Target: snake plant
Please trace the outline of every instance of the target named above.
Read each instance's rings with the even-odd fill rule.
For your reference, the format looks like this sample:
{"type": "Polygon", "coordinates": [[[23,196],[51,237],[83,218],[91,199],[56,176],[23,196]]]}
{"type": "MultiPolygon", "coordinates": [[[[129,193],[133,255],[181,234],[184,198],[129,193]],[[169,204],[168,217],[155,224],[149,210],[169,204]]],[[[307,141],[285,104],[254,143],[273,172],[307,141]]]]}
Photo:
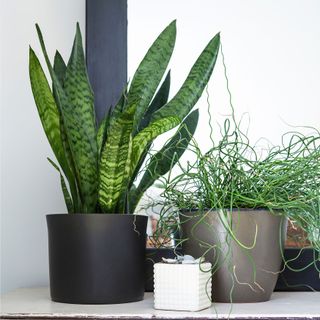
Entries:
{"type": "Polygon", "coordinates": [[[30,47],[29,60],[29,69],[31,85],[34,98],[43,127],[58,164],[49,159],[50,163],[58,170],[65,202],[69,213],[133,213],[142,195],[158,178],[166,173],[178,160],[185,150],[196,128],[198,120],[198,110],[191,111],[202,93],[212,73],[218,54],[220,42],[219,33],[211,40],[196,61],[181,88],[169,102],[170,72],[165,76],[166,70],[174,48],[176,36],[176,24],[174,20],[163,31],[151,46],[136,71],[129,87],[124,89],[119,102],[106,115],[100,125],[96,123],[94,107],[94,96],[88,79],[80,29],[78,24],[72,50],[67,65],[57,50],[52,64],[48,56],[40,28],[36,25],[38,36],[52,83],[51,87],[34,51],[30,47]],[[138,185],[136,179],[147,156],[153,140],[161,134],[178,126],[176,132],[160,151],[150,158],[138,185]]]}

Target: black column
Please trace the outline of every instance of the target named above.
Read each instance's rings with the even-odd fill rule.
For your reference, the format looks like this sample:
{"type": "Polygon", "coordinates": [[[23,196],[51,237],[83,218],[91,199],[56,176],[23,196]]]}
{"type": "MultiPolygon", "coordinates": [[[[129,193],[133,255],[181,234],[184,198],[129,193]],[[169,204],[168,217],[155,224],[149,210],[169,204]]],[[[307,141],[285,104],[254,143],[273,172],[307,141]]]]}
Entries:
{"type": "Polygon", "coordinates": [[[95,106],[98,123],[101,121],[107,110],[117,102],[127,81],[127,0],[86,0],[86,57],[89,77],[95,96],[95,106]]]}

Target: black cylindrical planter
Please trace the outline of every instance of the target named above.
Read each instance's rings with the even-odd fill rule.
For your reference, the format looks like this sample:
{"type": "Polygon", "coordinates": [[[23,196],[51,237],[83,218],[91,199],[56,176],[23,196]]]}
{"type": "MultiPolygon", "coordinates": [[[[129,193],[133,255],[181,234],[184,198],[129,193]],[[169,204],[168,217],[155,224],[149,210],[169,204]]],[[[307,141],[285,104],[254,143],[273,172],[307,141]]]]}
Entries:
{"type": "Polygon", "coordinates": [[[55,214],[47,216],[49,255],[50,285],[51,297],[53,301],[69,303],[86,304],[105,304],[129,302],[142,300],[144,295],[144,271],[146,236],[147,217],[139,215],[107,214],[55,214]]]}

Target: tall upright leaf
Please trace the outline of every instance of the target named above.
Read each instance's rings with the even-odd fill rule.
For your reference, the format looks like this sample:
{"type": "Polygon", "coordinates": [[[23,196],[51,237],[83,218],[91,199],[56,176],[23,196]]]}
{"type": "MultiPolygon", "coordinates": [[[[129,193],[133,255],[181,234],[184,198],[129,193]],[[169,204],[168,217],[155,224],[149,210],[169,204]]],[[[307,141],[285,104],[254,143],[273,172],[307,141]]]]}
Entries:
{"type": "Polygon", "coordinates": [[[124,203],[127,185],[130,173],[130,163],[132,148],[132,140],[133,108],[127,110],[110,125],[109,133],[101,154],[100,160],[99,173],[100,177],[99,192],[99,204],[103,212],[110,213],[115,212],[119,202],[124,203]]]}
{"type": "Polygon", "coordinates": [[[62,167],[64,171],[68,170],[67,164],[64,153],[60,131],[60,127],[59,112],[47,80],[39,61],[33,50],[30,47],[29,56],[29,71],[31,86],[33,94],[40,118],[43,127],[49,142],[54,153],[58,161],[62,167]]]}
{"type": "Polygon", "coordinates": [[[144,192],[151,186],[152,186],[157,179],[165,174],[174,166],[184,153],[191,139],[195,132],[197,125],[200,111],[196,110],[191,112],[179,127],[175,134],[164,146],[161,150],[152,156],[144,173],[137,187],[130,190],[130,210],[134,211],[144,192]]]}
{"type": "Polygon", "coordinates": [[[112,113],[112,109],[110,107],[108,111],[105,115],[102,121],[101,122],[97,132],[97,143],[99,155],[102,151],[102,149],[106,140],[108,128],[111,120],[112,113]]]}
{"type": "MultiPolygon", "coordinates": [[[[116,121],[120,116],[123,112],[125,108],[127,99],[127,86],[126,86],[123,91],[119,100],[113,109],[112,106],[111,106],[101,122],[101,123],[98,129],[97,136],[98,148],[100,154],[107,138],[107,134],[108,130],[112,123],[116,121]]],[[[131,116],[133,117],[133,113],[131,116]]]]}
{"type": "MultiPolygon", "coordinates": [[[[141,131],[146,128],[149,124],[152,116],[155,111],[159,109],[167,103],[170,89],[170,70],[168,73],[152,101],[146,112],[144,116],[141,120],[139,124],[139,128],[137,133],[141,131]]],[[[129,186],[129,190],[130,189],[139,172],[141,167],[145,160],[148,154],[151,144],[150,142],[146,147],[135,169],[131,174],[129,186]]]]}
{"type": "Polygon", "coordinates": [[[70,184],[70,186],[73,196],[76,196],[76,187],[74,184],[74,175],[66,157],[61,133],[60,116],[59,111],[47,80],[39,61],[33,50],[30,47],[29,58],[29,72],[32,90],[35,101],[41,121],[51,147],[60,165],[70,184]]]}
{"type": "Polygon", "coordinates": [[[122,111],[122,115],[111,124],[105,146],[101,152],[100,169],[99,204],[104,211],[111,212],[118,208],[122,211],[125,195],[126,195],[132,166],[130,162],[131,158],[132,132],[137,130],[141,119],[150,103],[166,69],[172,53],[175,41],[176,33],[176,26],[174,21],[162,32],[152,45],[140,64],[134,76],[129,89],[126,100],[126,109],[122,111]]]}
{"type": "Polygon", "coordinates": [[[62,86],[64,85],[64,81],[67,68],[67,66],[64,61],[61,55],[57,50],[54,57],[54,63],[53,68],[56,75],[62,86]]]}
{"type": "Polygon", "coordinates": [[[133,147],[131,163],[131,172],[134,171],[147,145],[149,144],[157,137],[161,134],[170,130],[176,126],[180,124],[180,119],[174,116],[163,118],[155,121],[147,127],[134,137],[133,142],[133,147]]]}
{"type": "Polygon", "coordinates": [[[96,135],[93,105],[93,98],[86,71],[82,41],[78,24],[77,30],[72,52],[67,68],[64,86],[63,88],[52,67],[46,51],[42,35],[38,25],[37,28],[40,42],[57,95],[57,101],[65,127],[68,140],[74,161],[78,184],[84,212],[96,212],[98,176],[98,159],[96,135]]]}
{"type": "Polygon", "coordinates": [[[128,94],[128,99],[127,103],[129,107],[135,105],[136,109],[133,127],[136,132],[138,130],[138,126],[146,111],[164,74],[172,54],[175,43],[176,35],[176,22],[174,21],[167,26],[154,42],[149,49],[136,71],[132,80],[128,94]]]}
{"type": "Polygon", "coordinates": [[[79,174],[79,180],[81,197],[83,201],[84,210],[90,212],[95,212],[97,201],[98,171],[98,155],[96,135],[96,126],[93,93],[89,81],[87,73],[81,35],[79,25],[77,24],[76,34],[71,55],[68,63],[64,81],[64,89],[70,105],[63,105],[64,113],[68,115],[68,121],[64,122],[67,128],[67,135],[75,163],[76,168],[79,174]]]}
{"type": "Polygon", "coordinates": [[[153,113],[158,110],[168,102],[169,93],[170,89],[170,84],[171,80],[170,71],[168,73],[152,101],[146,111],[143,117],[140,121],[138,129],[139,132],[148,126],[152,117],[153,113]]]}
{"type": "Polygon", "coordinates": [[[63,194],[68,213],[74,213],[74,205],[72,199],[68,190],[63,176],[60,169],[56,163],[49,158],[47,158],[50,163],[59,173],[60,177],[60,181],[61,187],[63,194]]]}
{"type": "MultiPolygon", "coordinates": [[[[74,161],[69,143],[67,137],[65,126],[63,122],[63,117],[60,116],[60,129],[63,146],[66,159],[71,172],[72,172],[72,176],[67,178],[70,186],[73,202],[75,212],[82,212],[82,205],[77,184],[77,181],[75,168],[74,161]]],[[[57,50],[54,57],[54,61],[53,70],[63,88],[64,82],[67,67],[60,53],[57,50]]],[[[55,86],[53,83],[53,95],[57,101],[57,96],[55,86]]]]}
{"type": "Polygon", "coordinates": [[[217,34],[208,44],[196,61],[191,70],[187,78],[178,92],[166,105],[154,113],[151,122],[158,119],[169,116],[178,116],[181,120],[184,119],[196,103],[202,94],[205,87],[206,86],[214,68],[218,54],[220,45],[220,34],[217,34]]]}

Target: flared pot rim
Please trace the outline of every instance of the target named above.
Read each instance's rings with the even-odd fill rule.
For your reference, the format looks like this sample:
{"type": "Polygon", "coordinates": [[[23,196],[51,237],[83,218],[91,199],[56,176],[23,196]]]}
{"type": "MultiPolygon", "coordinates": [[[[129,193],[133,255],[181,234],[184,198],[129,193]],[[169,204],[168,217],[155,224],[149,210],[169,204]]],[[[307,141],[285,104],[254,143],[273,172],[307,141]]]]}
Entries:
{"type": "Polygon", "coordinates": [[[79,217],[90,216],[94,217],[103,216],[110,216],[114,217],[117,216],[122,217],[126,216],[126,217],[130,216],[131,217],[135,216],[140,217],[144,217],[148,218],[148,215],[140,214],[131,214],[113,213],[112,214],[106,213],[49,213],[51,214],[46,214],[46,217],[53,217],[57,216],[62,217],[60,216],[67,217],[67,216],[74,217],[79,217]]]}
{"type": "MultiPolygon", "coordinates": [[[[220,209],[214,208],[205,208],[201,209],[199,208],[189,209],[183,208],[178,210],[182,213],[199,212],[211,212],[213,213],[221,210],[230,212],[231,211],[230,208],[218,208],[220,209]]],[[[249,212],[256,212],[254,211],[260,212],[264,211],[271,212],[279,212],[282,210],[280,209],[275,209],[271,210],[267,208],[232,208],[232,212],[236,212],[234,213],[240,212],[244,212],[242,213],[249,212]]]]}

